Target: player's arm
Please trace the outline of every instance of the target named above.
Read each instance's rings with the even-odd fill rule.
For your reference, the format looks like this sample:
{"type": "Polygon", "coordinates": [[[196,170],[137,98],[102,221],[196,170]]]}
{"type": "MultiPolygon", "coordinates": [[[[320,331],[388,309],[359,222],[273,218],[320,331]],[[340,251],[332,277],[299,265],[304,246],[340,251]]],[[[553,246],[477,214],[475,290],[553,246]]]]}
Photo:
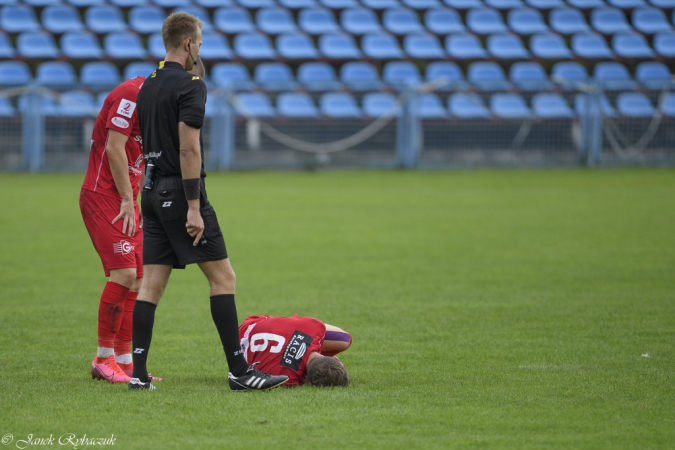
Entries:
{"type": "Polygon", "coordinates": [[[121,197],[120,212],[111,223],[115,224],[119,220],[123,220],[122,232],[130,236],[134,236],[136,227],[133,192],[129,176],[129,164],[127,158],[125,147],[129,136],[109,128],[106,150],[111,171],[117,190],[121,197]]]}
{"type": "Polygon", "coordinates": [[[201,238],[204,230],[204,223],[200,211],[199,187],[201,172],[201,156],[199,140],[200,133],[200,129],[192,127],[183,122],[179,122],[180,158],[181,172],[186,192],[186,196],[189,208],[188,209],[186,228],[189,235],[195,238],[193,245],[196,246],[201,238]],[[196,194],[195,190],[194,184],[196,184],[196,194]]]}
{"type": "Polygon", "coordinates": [[[326,356],[332,356],[348,349],[352,342],[352,338],[350,334],[338,327],[327,324],[325,324],[326,328],[326,332],[321,350],[321,353],[326,356]]]}

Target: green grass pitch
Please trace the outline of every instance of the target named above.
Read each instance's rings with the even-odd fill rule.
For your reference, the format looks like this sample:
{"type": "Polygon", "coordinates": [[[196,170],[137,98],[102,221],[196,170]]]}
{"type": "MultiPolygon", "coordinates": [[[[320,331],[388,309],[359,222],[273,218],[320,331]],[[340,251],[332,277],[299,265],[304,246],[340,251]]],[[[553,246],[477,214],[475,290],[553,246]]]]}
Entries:
{"type": "Polygon", "coordinates": [[[78,198],[82,175],[0,175],[0,349],[0,435],[18,440],[69,434],[99,438],[115,436],[115,449],[468,449],[660,449],[675,448],[675,170],[632,169],[624,170],[266,173],[210,174],[207,189],[221,221],[237,278],[239,320],[251,314],[311,315],[350,331],[355,341],[343,357],[353,382],[349,389],[285,388],[266,393],[231,393],[226,384],[226,364],[209,311],[207,283],[196,267],[174,273],[157,312],[149,368],[165,378],[154,392],[127,392],[126,387],[91,380],[88,368],[95,351],[97,304],[105,279],[79,214],[78,198]]]}

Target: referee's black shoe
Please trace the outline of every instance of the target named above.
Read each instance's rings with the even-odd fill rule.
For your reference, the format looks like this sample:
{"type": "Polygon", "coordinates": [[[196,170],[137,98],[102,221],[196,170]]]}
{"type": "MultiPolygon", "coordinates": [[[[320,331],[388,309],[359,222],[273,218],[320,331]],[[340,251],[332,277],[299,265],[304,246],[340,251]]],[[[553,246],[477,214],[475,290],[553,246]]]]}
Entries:
{"type": "Polygon", "coordinates": [[[128,385],[128,390],[134,390],[138,389],[145,390],[155,390],[156,388],[151,382],[149,379],[147,382],[141,382],[139,378],[131,378],[131,379],[128,385]]]}
{"type": "Polygon", "coordinates": [[[244,390],[267,390],[275,388],[282,385],[288,381],[288,376],[283,375],[275,376],[255,369],[256,362],[249,367],[246,373],[236,378],[232,373],[228,374],[230,389],[235,391],[244,390]]]}

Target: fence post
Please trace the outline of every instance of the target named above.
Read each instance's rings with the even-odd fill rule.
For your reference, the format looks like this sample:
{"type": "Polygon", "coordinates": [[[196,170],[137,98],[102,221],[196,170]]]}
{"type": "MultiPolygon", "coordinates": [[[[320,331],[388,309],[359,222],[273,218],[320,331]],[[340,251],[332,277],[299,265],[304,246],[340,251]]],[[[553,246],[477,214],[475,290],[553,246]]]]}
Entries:
{"type": "Polygon", "coordinates": [[[420,125],[417,113],[417,95],[415,83],[410,80],[406,80],[404,94],[404,101],[397,122],[396,151],[396,164],[398,168],[409,169],[416,167],[419,147],[419,131],[420,125]]]}
{"type": "Polygon", "coordinates": [[[44,165],[44,134],[45,130],[43,113],[42,108],[42,97],[39,91],[39,85],[35,84],[31,84],[29,88],[29,93],[25,95],[27,99],[26,106],[23,112],[22,137],[22,165],[31,173],[35,173],[41,170],[44,165]]]}
{"type": "Polygon", "coordinates": [[[211,163],[216,170],[231,170],[234,150],[234,117],[231,105],[229,103],[229,89],[224,90],[218,90],[212,93],[215,106],[215,113],[212,119],[211,132],[210,139],[211,137],[211,163]]]}
{"type": "Polygon", "coordinates": [[[599,163],[602,147],[603,123],[603,118],[601,108],[601,92],[599,86],[595,86],[590,95],[589,102],[591,105],[591,124],[588,137],[588,154],[587,165],[590,167],[596,167],[599,163]]]}

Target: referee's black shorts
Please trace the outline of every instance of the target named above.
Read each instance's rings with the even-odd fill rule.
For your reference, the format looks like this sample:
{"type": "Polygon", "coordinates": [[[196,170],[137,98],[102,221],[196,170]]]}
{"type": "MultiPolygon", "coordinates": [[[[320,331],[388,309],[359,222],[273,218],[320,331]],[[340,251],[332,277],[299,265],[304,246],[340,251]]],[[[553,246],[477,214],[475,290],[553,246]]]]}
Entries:
{"type": "Polygon", "coordinates": [[[205,227],[203,235],[197,246],[193,246],[194,238],[189,235],[186,228],[188,206],[180,176],[160,177],[154,181],[153,190],[143,190],[141,202],[143,217],[143,230],[144,234],[143,253],[144,265],[169,265],[181,269],[189,264],[222,260],[228,257],[223,235],[214,210],[208,201],[204,187],[201,193],[200,208],[205,227]]]}

